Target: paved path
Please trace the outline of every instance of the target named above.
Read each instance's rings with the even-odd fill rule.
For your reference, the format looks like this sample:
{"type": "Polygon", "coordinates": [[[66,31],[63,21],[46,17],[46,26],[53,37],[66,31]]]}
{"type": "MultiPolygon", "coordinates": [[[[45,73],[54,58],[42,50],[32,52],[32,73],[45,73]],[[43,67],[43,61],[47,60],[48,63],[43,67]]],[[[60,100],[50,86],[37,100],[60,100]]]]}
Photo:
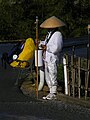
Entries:
{"type": "Polygon", "coordinates": [[[73,104],[66,103],[63,101],[44,101],[35,99],[28,96],[23,95],[21,91],[16,87],[14,85],[17,75],[17,71],[13,69],[12,69],[9,65],[7,69],[3,69],[0,64],[0,120],[89,120],[90,118],[90,108],[81,107],[81,106],[73,104]]]}

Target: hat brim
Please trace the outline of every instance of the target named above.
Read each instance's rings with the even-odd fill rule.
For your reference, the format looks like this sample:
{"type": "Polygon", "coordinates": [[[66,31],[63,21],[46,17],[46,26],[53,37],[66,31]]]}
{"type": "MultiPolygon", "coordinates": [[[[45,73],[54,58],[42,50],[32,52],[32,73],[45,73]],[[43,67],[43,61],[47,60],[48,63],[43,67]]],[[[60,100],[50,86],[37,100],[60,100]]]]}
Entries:
{"type": "Polygon", "coordinates": [[[53,16],[49,18],[43,22],[40,26],[42,28],[55,28],[63,26],[65,26],[65,23],[58,19],[57,17],[53,16]]]}

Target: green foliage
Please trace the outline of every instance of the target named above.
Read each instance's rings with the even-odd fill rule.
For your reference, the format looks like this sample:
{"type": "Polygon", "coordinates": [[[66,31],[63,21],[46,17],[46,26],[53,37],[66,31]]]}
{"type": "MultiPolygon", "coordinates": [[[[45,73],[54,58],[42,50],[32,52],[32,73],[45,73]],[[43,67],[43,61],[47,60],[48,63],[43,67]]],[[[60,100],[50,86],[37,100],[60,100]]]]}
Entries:
{"type": "MultiPolygon", "coordinates": [[[[64,27],[60,28],[61,32],[63,33],[64,37],[77,37],[82,36],[87,34],[87,25],[90,24],[90,0],[51,0],[0,0],[0,39],[14,39],[31,37],[35,38],[35,19],[37,15],[39,18],[39,24],[40,24],[46,19],[54,15],[66,23],[66,27],[64,27]]],[[[40,29],[39,35],[41,40],[41,37],[46,33],[45,29],[44,31],[40,29]]]]}
{"type": "Polygon", "coordinates": [[[64,80],[64,69],[63,64],[59,64],[58,67],[57,72],[58,70],[57,77],[58,80],[63,82],[64,80]]]}

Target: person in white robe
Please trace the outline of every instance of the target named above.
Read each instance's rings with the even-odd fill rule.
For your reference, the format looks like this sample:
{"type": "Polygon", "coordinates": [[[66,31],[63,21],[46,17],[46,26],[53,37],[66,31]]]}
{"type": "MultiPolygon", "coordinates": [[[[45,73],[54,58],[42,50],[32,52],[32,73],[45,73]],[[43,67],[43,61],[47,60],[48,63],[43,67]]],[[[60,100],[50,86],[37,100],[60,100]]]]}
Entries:
{"type": "Polygon", "coordinates": [[[45,79],[50,91],[50,93],[46,96],[43,97],[43,99],[47,99],[49,100],[56,99],[57,91],[57,64],[59,59],[58,56],[62,49],[63,45],[63,40],[61,32],[58,29],[58,28],[65,25],[63,22],[56,17],[54,16],[53,16],[49,18],[43,22],[40,26],[42,28],[44,28],[48,30],[48,33],[45,39],[45,41],[43,41],[38,45],[41,46],[44,52],[43,53],[43,58],[45,66],[45,79]]]}

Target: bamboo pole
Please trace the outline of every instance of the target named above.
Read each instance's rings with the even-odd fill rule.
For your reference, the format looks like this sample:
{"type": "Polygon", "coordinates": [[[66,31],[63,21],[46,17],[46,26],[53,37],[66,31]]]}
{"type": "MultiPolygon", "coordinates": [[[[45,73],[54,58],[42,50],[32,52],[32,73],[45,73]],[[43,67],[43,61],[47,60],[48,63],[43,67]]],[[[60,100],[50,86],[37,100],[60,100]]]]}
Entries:
{"type": "Polygon", "coordinates": [[[74,56],[72,54],[71,59],[71,65],[72,77],[72,89],[73,97],[75,97],[75,75],[74,62],[74,56]]]}
{"type": "Polygon", "coordinates": [[[81,97],[81,80],[80,75],[81,77],[80,73],[81,61],[80,57],[78,57],[78,88],[79,100],[81,97]]]}
{"type": "Polygon", "coordinates": [[[37,56],[36,61],[37,61],[36,66],[36,80],[37,78],[36,83],[36,95],[38,100],[38,16],[36,16],[36,58],[37,56]]]}
{"type": "Polygon", "coordinates": [[[89,72],[90,66],[89,62],[90,62],[88,59],[87,62],[87,70],[85,76],[85,99],[86,101],[88,89],[89,79],[89,72]]]}

